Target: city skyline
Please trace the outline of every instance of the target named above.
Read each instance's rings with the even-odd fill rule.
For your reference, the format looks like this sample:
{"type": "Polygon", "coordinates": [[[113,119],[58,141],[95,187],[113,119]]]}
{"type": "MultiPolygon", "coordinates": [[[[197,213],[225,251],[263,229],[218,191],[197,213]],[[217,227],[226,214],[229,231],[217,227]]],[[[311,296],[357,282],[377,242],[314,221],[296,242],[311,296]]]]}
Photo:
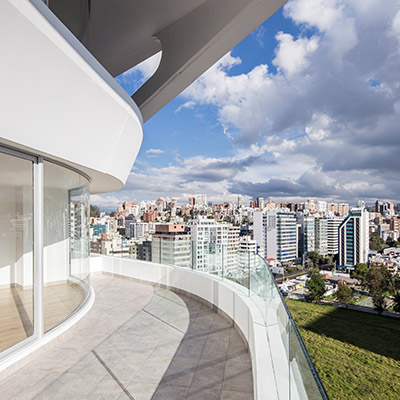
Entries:
{"type": "MultiPolygon", "coordinates": [[[[400,58],[400,7],[398,1],[388,1],[383,9],[378,1],[362,2],[316,1],[311,8],[308,1],[288,1],[286,6],[242,42],[146,124],[143,145],[124,190],[100,196],[92,195],[92,203],[108,209],[127,199],[139,201],[146,198],[174,196],[180,201],[193,192],[207,192],[210,201],[233,200],[239,195],[273,197],[283,201],[289,198],[312,197],[331,201],[355,203],[359,197],[368,201],[383,197],[393,201],[400,197],[400,189],[393,185],[399,166],[399,141],[397,133],[400,120],[400,97],[397,71],[400,58]]],[[[159,55],[116,79],[130,93],[156,68],[159,55]]]]}
{"type": "MultiPolygon", "coordinates": [[[[277,198],[257,196],[257,197],[244,196],[240,194],[236,196],[236,198],[232,200],[228,200],[221,198],[221,201],[216,202],[210,201],[207,194],[196,194],[192,193],[180,201],[177,196],[169,196],[163,197],[157,196],[151,199],[149,198],[140,200],[124,199],[114,207],[115,206],[106,207],[98,206],[92,202],[92,205],[98,207],[100,211],[108,213],[117,211],[121,204],[125,202],[137,204],[143,203],[156,204],[160,200],[166,202],[174,200],[179,208],[180,207],[191,206],[190,199],[196,196],[206,196],[207,201],[206,204],[213,204],[211,205],[223,204],[226,202],[232,203],[238,206],[239,198],[243,206],[247,207],[251,207],[251,203],[257,203],[258,198],[263,199],[264,203],[271,202],[281,205],[285,203],[290,204],[305,204],[309,201],[314,202],[316,207],[319,202],[326,203],[327,205],[332,204],[346,204],[350,207],[358,207],[359,201],[364,202],[364,199],[357,199],[357,201],[350,203],[339,201],[330,201],[325,199],[313,198],[287,198],[282,200],[277,198]]],[[[365,203],[365,207],[375,207],[376,202],[385,203],[392,203],[394,207],[399,207],[400,203],[400,200],[396,200],[392,201],[387,199],[375,199],[365,203]]],[[[256,205],[255,208],[259,208],[256,205]]]]}

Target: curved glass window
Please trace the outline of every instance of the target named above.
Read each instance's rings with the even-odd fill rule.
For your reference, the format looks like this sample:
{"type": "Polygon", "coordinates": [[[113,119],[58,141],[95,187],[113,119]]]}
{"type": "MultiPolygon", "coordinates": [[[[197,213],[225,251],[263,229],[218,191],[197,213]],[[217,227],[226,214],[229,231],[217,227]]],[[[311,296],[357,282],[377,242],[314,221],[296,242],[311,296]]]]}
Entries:
{"type": "Polygon", "coordinates": [[[46,161],[43,163],[44,169],[44,265],[44,328],[45,332],[57,325],[64,320],[81,305],[88,295],[89,285],[89,206],[88,179],[73,171],[55,164],[46,161]]]}
{"type": "Polygon", "coordinates": [[[33,335],[33,203],[33,162],[28,160],[0,152],[0,284],[0,352],[33,335]]]}

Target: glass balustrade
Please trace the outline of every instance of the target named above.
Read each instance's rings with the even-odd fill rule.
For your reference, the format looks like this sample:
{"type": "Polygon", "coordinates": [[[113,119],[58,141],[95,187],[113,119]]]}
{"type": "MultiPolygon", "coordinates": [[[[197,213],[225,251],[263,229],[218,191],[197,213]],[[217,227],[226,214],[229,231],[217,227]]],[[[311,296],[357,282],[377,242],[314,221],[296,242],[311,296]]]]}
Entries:
{"type": "MultiPolygon", "coordinates": [[[[211,274],[218,279],[231,282],[235,285],[239,285],[257,306],[263,317],[267,332],[269,343],[264,344],[270,349],[280,399],[297,400],[309,399],[313,400],[322,399],[327,400],[328,396],[325,391],[288,308],[278,289],[271,271],[265,260],[254,252],[238,250],[233,251],[228,245],[223,244],[187,241],[180,250],[180,254],[185,254],[185,261],[181,264],[174,259],[173,246],[169,243],[157,242],[156,257],[153,253],[152,262],[174,266],[183,266],[199,272],[211,274]],[[191,262],[187,264],[189,258],[191,262]]],[[[109,255],[127,258],[136,258],[129,250],[129,246],[126,242],[124,250],[121,242],[112,241],[109,255]]]]}

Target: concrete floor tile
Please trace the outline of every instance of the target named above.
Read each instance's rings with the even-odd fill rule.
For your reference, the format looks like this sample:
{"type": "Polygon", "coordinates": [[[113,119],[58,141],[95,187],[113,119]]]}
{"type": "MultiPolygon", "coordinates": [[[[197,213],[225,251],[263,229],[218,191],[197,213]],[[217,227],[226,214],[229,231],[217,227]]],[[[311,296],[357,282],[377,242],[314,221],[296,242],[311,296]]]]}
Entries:
{"type": "Polygon", "coordinates": [[[221,390],[221,386],[216,386],[210,387],[204,386],[206,387],[192,387],[189,391],[187,399],[194,400],[220,400],[221,390]]]}
{"type": "Polygon", "coordinates": [[[224,366],[225,366],[223,361],[219,362],[211,361],[201,361],[198,365],[195,372],[192,382],[191,387],[210,387],[221,386],[223,382],[224,376],[224,366]]]}
{"type": "Polygon", "coordinates": [[[135,380],[134,378],[134,380],[130,382],[126,385],[126,389],[132,396],[135,400],[150,400],[155,392],[157,388],[157,383],[149,382],[145,382],[141,380],[135,380]]]}
{"type": "Polygon", "coordinates": [[[152,382],[159,383],[168,367],[172,358],[166,357],[151,357],[139,368],[134,377],[136,379],[140,379],[147,382],[152,382]]]}
{"type": "Polygon", "coordinates": [[[251,365],[245,363],[243,364],[237,364],[236,366],[229,368],[225,368],[225,373],[224,378],[223,389],[235,391],[247,392],[251,392],[253,387],[253,379],[252,374],[251,365]]]}
{"type": "Polygon", "coordinates": [[[152,398],[152,400],[183,400],[187,398],[188,388],[180,386],[164,385],[158,387],[152,398]]]}
{"type": "Polygon", "coordinates": [[[201,357],[205,343],[203,340],[199,342],[193,341],[185,341],[184,339],[180,345],[175,355],[175,357],[180,358],[189,358],[199,360],[201,357]]]}
{"type": "Polygon", "coordinates": [[[243,392],[224,390],[222,390],[220,400],[253,400],[254,396],[252,392],[247,392],[249,393],[243,392]]]}
{"type": "Polygon", "coordinates": [[[219,399],[246,400],[252,396],[252,379],[250,359],[245,345],[230,323],[203,304],[193,299],[175,292],[105,275],[97,274],[91,280],[96,293],[96,301],[89,313],[67,335],[58,337],[54,346],[37,353],[37,357],[16,373],[3,380],[1,396],[10,399],[26,400],[34,398],[39,400],[50,399],[109,399],[162,400],[197,399],[208,400],[219,399]],[[129,396],[124,392],[120,384],[128,390],[129,396]]]}
{"type": "Polygon", "coordinates": [[[201,359],[221,359],[221,358],[225,360],[227,356],[229,342],[225,340],[221,340],[215,339],[216,336],[208,337],[206,341],[201,355],[201,359]]]}

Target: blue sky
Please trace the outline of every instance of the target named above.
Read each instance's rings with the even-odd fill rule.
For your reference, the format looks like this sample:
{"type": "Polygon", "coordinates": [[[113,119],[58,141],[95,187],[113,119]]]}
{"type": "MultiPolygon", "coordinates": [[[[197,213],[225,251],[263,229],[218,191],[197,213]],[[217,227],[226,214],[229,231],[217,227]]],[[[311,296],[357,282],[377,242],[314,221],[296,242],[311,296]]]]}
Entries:
{"type": "MultiPolygon", "coordinates": [[[[92,202],[104,209],[113,209],[122,200],[153,200],[159,197],[177,198],[184,205],[189,194],[207,193],[211,201],[235,200],[240,193],[248,200],[258,195],[279,200],[310,198],[354,202],[358,199],[372,201],[376,198],[399,201],[400,191],[393,184],[400,166],[400,142],[399,138],[400,112],[400,5],[398,0],[386,0],[384,10],[379,0],[292,0],[258,28],[180,95],[172,101],[145,124],[143,144],[125,188],[118,192],[92,197],[92,202]]],[[[158,65],[154,58],[116,78],[122,87],[131,95],[158,65]]]]}

